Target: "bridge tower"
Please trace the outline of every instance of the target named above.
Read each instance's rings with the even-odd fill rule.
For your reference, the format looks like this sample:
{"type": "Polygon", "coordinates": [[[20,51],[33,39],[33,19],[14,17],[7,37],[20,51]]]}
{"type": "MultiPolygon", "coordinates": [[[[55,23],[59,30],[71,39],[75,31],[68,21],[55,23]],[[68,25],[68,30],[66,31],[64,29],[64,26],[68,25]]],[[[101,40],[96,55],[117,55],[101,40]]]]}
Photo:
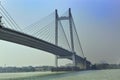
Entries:
{"type": "MultiPolygon", "coordinates": [[[[58,45],[58,17],[57,8],[55,11],[55,45],[59,46],[58,45]]],[[[58,66],[58,55],[56,55],[55,64],[57,68],[58,66]]]]}
{"type": "Polygon", "coordinates": [[[59,46],[58,45],[58,21],[64,20],[68,20],[69,21],[70,35],[71,44],[71,48],[73,55],[71,56],[56,56],[55,64],[57,68],[58,66],[58,59],[63,58],[72,58],[73,63],[73,67],[77,67],[76,66],[75,54],[76,54],[74,50],[74,45],[73,36],[73,32],[72,21],[72,17],[71,10],[69,7],[69,15],[67,16],[63,16],[59,17],[58,15],[57,8],[55,11],[55,45],[59,46]]]}

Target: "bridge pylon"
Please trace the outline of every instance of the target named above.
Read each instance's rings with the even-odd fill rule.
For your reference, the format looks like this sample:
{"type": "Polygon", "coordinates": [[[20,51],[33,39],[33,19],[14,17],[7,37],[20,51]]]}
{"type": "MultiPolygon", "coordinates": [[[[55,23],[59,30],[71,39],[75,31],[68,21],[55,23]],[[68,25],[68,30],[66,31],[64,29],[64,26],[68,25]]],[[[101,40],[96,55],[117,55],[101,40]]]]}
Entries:
{"type": "Polygon", "coordinates": [[[71,46],[71,50],[73,54],[70,56],[60,56],[56,55],[56,57],[55,64],[57,68],[58,66],[58,59],[63,58],[71,58],[73,62],[73,67],[76,67],[76,61],[75,56],[76,54],[74,50],[74,45],[73,36],[73,32],[72,21],[72,17],[71,10],[69,7],[69,15],[67,16],[60,16],[59,18],[58,13],[56,8],[55,13],[55,45],[59,46],[58,45],[58,22],[62,20],[68,20],[69,22],[70,36],[71,46]]]}

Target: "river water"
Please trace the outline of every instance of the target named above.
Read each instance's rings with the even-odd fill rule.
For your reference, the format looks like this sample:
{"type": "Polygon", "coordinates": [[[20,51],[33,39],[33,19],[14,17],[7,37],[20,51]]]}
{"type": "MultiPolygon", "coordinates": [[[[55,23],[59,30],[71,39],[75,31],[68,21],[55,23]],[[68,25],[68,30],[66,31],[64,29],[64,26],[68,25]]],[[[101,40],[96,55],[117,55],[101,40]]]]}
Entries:
{"type": "Polygon", "coordinates": [[[36,72],[20,73],[0,73],[0,80],[120,80],[120,69],[112,69],[110,70],[93,70],[87,71],[71,72],[56,72],[58,73],[54,72],[36,72]]]}

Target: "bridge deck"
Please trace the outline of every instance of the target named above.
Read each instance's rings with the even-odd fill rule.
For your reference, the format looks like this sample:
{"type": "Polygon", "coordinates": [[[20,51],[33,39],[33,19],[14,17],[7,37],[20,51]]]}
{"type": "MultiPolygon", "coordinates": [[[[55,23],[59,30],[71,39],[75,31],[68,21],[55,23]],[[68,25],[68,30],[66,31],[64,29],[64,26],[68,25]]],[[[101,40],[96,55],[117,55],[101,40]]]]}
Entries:
{"type": "MultiPolygon", "coordinates": [[[[71,56],[72,54],[73,53],[69,51],[53,44],[42,40],[26,34],[24,33],[23,33],[16,31],[6,28],[0,26],[0,39],[16,43],[20,44],[34,48],[39,49],[44,51],[49,52],[55,55],[62,56],[71,56]]],[[[81,57],[76,55],[77,62],[78,61],[82,62],[85,60],[81,57]]],[[[91,62],[87,61],[88,64],[91,64],[89,63],[91,62]]],[[[71,59],[70,57],[69,59],[71,59]]]]}

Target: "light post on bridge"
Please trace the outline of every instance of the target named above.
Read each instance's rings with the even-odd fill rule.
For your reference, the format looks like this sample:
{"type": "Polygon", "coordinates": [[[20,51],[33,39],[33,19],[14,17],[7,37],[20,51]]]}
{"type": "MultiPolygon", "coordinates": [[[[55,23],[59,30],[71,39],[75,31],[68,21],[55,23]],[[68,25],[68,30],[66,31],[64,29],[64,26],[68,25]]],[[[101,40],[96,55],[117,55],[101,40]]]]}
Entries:
{"type": "Polygon", "coordinates": [[[2,20],[2,16],[0,16],[0,27],[4,26],[3,25],[2,20]]]}

